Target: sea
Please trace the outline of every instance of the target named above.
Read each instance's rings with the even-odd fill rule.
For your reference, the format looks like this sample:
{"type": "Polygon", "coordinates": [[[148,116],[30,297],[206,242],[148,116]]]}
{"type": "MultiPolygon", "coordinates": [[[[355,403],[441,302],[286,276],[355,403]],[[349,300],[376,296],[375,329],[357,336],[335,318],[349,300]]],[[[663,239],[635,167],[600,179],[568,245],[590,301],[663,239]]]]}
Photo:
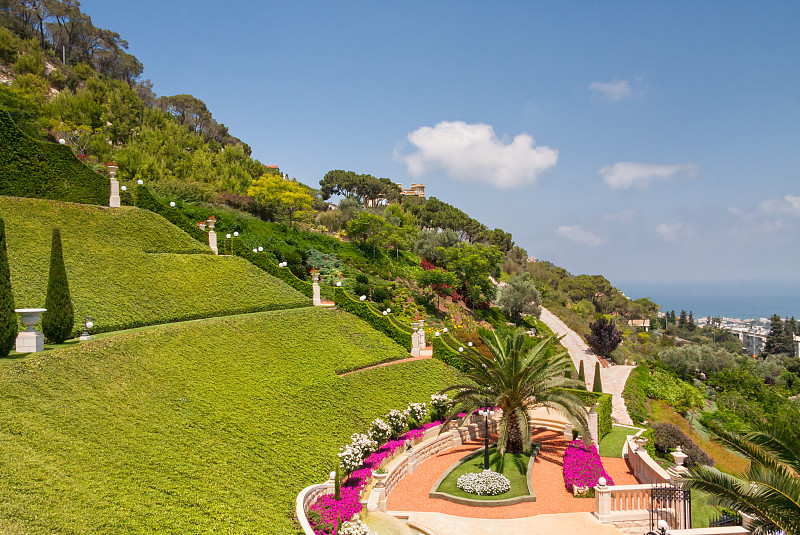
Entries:
{"type": "Polygon", "coordinates": [[[768,318],[774,314],[784,317],[794,317],[800,319],[800,282],[740,281],[665,282],[636,282],[613,283],[631,299],[647,297],[661,306],[661,312],[676,310],[679,314],[681,310],[691,311],[696,319],[710,316],[746,319],[768,318]]]}

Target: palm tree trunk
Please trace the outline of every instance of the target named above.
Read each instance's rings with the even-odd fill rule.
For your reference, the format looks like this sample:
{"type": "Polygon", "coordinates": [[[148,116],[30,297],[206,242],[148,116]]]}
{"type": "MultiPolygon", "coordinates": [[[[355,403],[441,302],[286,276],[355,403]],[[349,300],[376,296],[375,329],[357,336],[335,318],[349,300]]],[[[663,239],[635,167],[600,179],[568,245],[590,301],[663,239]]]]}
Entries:
{"type": "Polygon", "coordinates": [[[506,452],[514,454],[523,452],[523,442],[518,418],[516,414],[512,413],[509,419],[509,429],[507,435],[507,443],[506,452]]]}

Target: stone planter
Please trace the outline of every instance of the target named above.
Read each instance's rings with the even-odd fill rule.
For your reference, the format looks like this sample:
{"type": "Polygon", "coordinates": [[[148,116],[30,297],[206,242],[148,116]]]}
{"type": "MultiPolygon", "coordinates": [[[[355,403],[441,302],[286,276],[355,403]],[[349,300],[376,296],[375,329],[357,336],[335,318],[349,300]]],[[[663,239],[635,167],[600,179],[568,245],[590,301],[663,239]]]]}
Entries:
{"type": "Polygon", "coordinates": [[[44,338],[41,332],[34,330],[33,326],[39,322],[40,315],[48,309],[38,308],[36,309],[15,309],[15,312],[19,314],[22,322],[26,329],[19,333],[16,339],[16,345],[15,350],[20,353],[28,353],[39,352],[44,349],[44,338]]]}
{"type": "Polygon", "coordinates": [[[573,496],[576,496],[580,494],[584,494],[584,493],[588,492],[589,488],[588,486],[583,486],[581,487],[577,486],[573,486],[573,496]]]}

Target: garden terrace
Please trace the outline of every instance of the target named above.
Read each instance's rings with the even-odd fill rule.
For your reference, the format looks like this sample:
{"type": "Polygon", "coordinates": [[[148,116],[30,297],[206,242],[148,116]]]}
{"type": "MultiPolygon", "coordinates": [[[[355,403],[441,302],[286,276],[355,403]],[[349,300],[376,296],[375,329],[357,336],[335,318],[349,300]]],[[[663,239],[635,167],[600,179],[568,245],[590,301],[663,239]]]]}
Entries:
{"type": "Polygon", "coordinates": [[[0,476],[0,533],[50,534],[55,532],[294,533],[294,499],[302,488],[325,477],[337,462],[335,454],[353,432],[363,432],[372,420],[393,408],[424,399],[456,379],[452,371],[434,359],[373,369],[338,379],[335,370],[364,367],[386,357],[404,358],[406,351],[353,316],[339,311],[305,308],[157,327],[27,357],[0,366],[0,476]]]}
{"type": "Polygon", "coordinates": [[[241,258],[214,256],[209,249],[157,215],[133,207],[109,208],[36,199],[0,197],[0,212],[5,220],[10,269],[15,301],[19,307],[43,306],[46,293],[52,228],[60,227],[68,279],[75,310],[75,334],[80,332],[84,317],[90,315],[94,318],[95,333],[166,322],[258,311],[310,306],[309,299],[241,258]]]}

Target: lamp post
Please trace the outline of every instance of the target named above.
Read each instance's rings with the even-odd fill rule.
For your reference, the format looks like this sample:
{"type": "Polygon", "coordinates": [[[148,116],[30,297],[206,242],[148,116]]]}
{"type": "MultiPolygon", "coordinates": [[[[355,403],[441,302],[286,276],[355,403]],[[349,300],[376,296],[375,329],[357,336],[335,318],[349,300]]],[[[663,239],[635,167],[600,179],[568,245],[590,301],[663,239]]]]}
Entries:
{"type": "Polygon", "coordinates": [[[89,329],[93,328],[94,325],[91,316],[87,316],[84,321],[84,329],[82,333],[79,338],[79,340],[91,340],[91,335],[90,337],[89,329]]]}
{"type": "Polygon", "coordinates": [[[485,417],[485,440],[484,463],[484,470],[489,470],[489,438],[488,417],[493,416],[495,411],[489,407],[489,402],[484,400],[484,407],[481,407],[478,412],[480,415],[485,417]]]}

